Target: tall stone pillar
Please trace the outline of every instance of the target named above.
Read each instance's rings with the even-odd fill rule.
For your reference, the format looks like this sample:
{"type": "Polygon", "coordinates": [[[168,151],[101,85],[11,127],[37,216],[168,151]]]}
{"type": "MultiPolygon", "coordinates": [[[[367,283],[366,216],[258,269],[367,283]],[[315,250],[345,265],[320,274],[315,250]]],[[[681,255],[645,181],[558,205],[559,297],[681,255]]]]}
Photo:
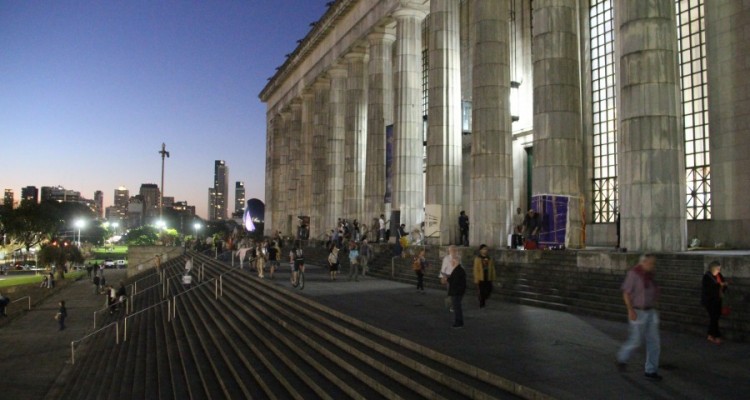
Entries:
{"type": "Polygon", "coordinates": [[[422,220],[424,201],[422,117],[422,33],[421,24],[426,15],[426,11],[406,5],[394,12],[393,17],[397,20],[395,77],[394,132],[395,143],[392,208],[400,211],[400,221],[410,230],[422,220]]]}
{"type": "Polygon", "coordinates": [[[512,202],[512,139],[510,106],[509,102],[510,88],[509,44],[509,0],[475,0],[472,18],[472,28],[474,35],[473,79],[472,165],[470,225],[469,241],[476,246],[482,243],[492,246],[506,246],[509,231],[512,202]]]}
{"type": "Polygon", "coordinates": [[[329,112],[329,125],[327,147],[327,169],[325,213],[323,219],[325,226],[327,230],[334,229],[338,218],[343,217],[344,161],[344,150],[345,130],[347,70],[339,65],[327,70],[330,77],[329,112]]]}
{"type": "Polygon", "coordinates": [[[365,183],[365,213],[367,217],[362,223],[372,225],[372,218],[377,217],[381,214],[386,214],[390,211],[385,209],[384,197],[386,190],[386,177],[385,154],[386,142],[385,131],[387,126],[393,124],[393,102],[392,47],[396,35],[384,26],[369,35],[368,90],[368,108],[365,183]]]}
{"type": "Polygon", "coordinates": [[[712,0],[704,3],[704,9],[706,25],[708,88],[710,131],[710,168],[712,233],[710,244],[722,242],[736,248],[748,248],[750,243],[750,198],[747,191],[750,184],[750,113],[747,108],[750,103],[750,64],[746,56],[750,53],[750,42],[747,37],[750,24],[750,3],[730,0],[712,0]]]}
{"type": "MultiPolygon", "coordinates": [[[[462,149],[460,59],[460,34],[459,29],[460,3],[454,0],[431,0],[430,5],[429,60],[429,97],[427,151],[426,204],[441,205],[440,245],[458,243],[458,218],[461,205],[462,189],[462,149]]],[[[424,224],[430,224],[429,218],[424,224]]]]}
{"type": "Polygon", "coordinates": [[[320,76],[313,85],[314,95],[313,129],[312,146],[312,187],[311,238],[318,238],[331,228],[324,224],[322,218],[325,213],[327,190],[327,156],[326,152],[328,143],[330,81],[327,76],[320,76]]]}
{"type": "Polygon", "coordinates": [[[571,248],[582,248],[582,215],[580,211],[583,200],[582,182],[583,176],[583,157],[581,118],[581,92],[577,0],[538,0],[534,2],[532,43],[533,49],[533,100],[534,154],[532,174],[532,195],[557,195],[568,196],[567,228],[565,246],[571,248]]]}
{"type": "Polygon", "coordinates": [[[288,184],[287,201],[287,214],[288,224],[287,229],[284,233],[290,235],[296,234],[297,218],[299,214],[298,193],[298,188],[300,181],[300,159],[301,153],[300,148],[301,126],[301,101],[297,98],[290,103],[290,121],[287,127],[289,148],[288,149],[288,178],[286,182],[288,184]]]}
{"type": "Polygon", "coordinates": [[[680,251],[685,249],[687,240],[686,225],[684,139],[682,130],[677,69],[677,44],[674,0],[635,1],[617,0],[615,11],[618,42],[617,55],[619,62],[618,84],[620,89],[618,113],[619,125],[619,154],[618,177],[621,223],[621,246],[631,250],[644,251],[680,251]]]}
{"type": "Polygon", "coordinates": [[[312,173],[313,139],[314,125],[313,127],[314,104],[314,94],[311,89],[307,89],[302,93],[301,114],[301,126],[299,168],[299,183],[297,187],[297,202],[300,215],[310,216],[312,205],[312,173]]]}
{"type": "MultiPolygon", "coordinates": [[[[472,82],[474,33],[471,28],[471,22],[474,6],[473,0],[469,1],[460,1],[460,12],[461,16],[460,23],[460,46],[461,60],[460,64],[461,74],[461,92],[462,101],[472,102],[472,82]]],[[[471,135],[462,135],[462,163],[461,184],[462,188],[461,207],[467,211],[470,209],[471,199],[471,172],[472,168],[471,145],[472,139],[471,135]]]]}
{"type": "Polygon", "coordinates": [[[347,76],[345,150],[345,173],[343,215],[348,219],[357,219],[362,221],[364,216],[364,184],[367,119],[367,77],[365,73],[367,58],[364,49],[350,52],[346,56],[348,72],[347,76]]]}
{"type": "Polygon", "coordinates": [[[274,146],[273,146],[275,138],[274,129],[274,125],[277,123],[274,117],[274,115],[269,112],[267,115],[266,151],[265,184],[265,191],[264,202],[266,206],[266,211],[263,234],[270,237],[273,233],[273,225],[272,210],[275,210],[274,201],[274,178],[276,169],[274,163],[274,146]]]}
{"type": "Polygon", "coordinates": [[[284,234],[288,234],[289,230],[288,214],[289,164],[289,128],[291,124],[291,116],[290,107],[285,107],[281,112],[279,116],[280,122],[277,132],[277,144],[276,151],[278,154],[278,179],[274,179],[276,189],[274,198],[276,208],[275,208],[273,225],[275,230],[284,234]]]}

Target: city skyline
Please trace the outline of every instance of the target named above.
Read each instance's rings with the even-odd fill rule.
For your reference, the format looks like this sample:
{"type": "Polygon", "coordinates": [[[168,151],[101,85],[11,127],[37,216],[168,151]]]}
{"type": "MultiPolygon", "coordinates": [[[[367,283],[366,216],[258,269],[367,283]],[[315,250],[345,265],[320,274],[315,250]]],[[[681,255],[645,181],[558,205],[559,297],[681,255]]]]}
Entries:
{"type": "Polygon", "coordinates": [[[265,108],[257,96],[271,75],[309,30],[309,23],[317,20],[326,10],[325,1],[282,0],[208,4],[199,2],[55,3],[3,2],[0,6],[0,85],[0,136],[5,146],[0,168],[12,172],[0,178],[0,187],[12,189],[17,201],[24,186],[60,186],[77,191],[91,200],[98,189],[104,192],[104,208],[113,205],[112,191],[123,185],[135,193],[142,183],[160,182],[161,159],[158,152],[163,141],[172,155],[166,162],[164,195],[189,202],[204,219],[208,208],[205,188],[213,182],[213,160],[222,159],[232,166],[231,181],[245,181],[248,198],[264,199],[265,139],[265,108]]]}

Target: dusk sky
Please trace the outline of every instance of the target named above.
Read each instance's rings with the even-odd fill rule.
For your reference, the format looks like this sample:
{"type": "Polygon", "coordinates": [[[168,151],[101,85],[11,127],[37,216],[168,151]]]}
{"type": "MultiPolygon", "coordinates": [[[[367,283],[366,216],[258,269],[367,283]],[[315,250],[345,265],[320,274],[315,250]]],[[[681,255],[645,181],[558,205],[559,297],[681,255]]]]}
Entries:
{"type": "Polygon", "coordinates": [[[10,0],[0,2],[0,136],[2,140],[0,189],[12,188],[18,201],[22,186],[64,186],[92,199],[95,189],[105,192],[105,207],[111,205],[114,189],[123,185],[136,195],[141,183],[159,183],[161,162],[158,152],[163,141],[171,155],[166,164],[165,195],[190,202],[202,218],[207,216],[207,189],[213,185],[213,160],[224,159],[229,167],[230,207],[233,211],[234,181],[245,180],[248,198],[264,198],[265,138],[265,106],[257,96],[279,65],[325,11],[325,0],[164,1],[32,1],[10,0]]]}

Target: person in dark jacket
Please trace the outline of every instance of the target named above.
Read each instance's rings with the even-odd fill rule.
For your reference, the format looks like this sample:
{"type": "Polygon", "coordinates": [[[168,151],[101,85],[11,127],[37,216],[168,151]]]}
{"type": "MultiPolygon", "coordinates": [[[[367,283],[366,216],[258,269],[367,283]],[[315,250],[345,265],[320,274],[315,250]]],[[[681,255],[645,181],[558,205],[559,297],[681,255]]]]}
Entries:
{"type": "Polygon", "coordinates": [[[702,285],[701,302],[708,312],[709,318],[708,335],[707,339],[711,342],[717,344],[721,344],[721,334],[719,328],[719,320],[722,310],[722,298],[724,293],[728,287],[726,281],[720,272],[721,266],[718,261],[712,261],[709,265],[708,271],[704,274],[702,281],[702,285]]]}
{"type": "Polygon", "coordinates": [[[65,301],[60,301],[59,304],[59,308],[58,312],[55,317],[55,318],[58,322],[60,331],[64,330],[66,328],[65,324],[65,320],[67,317],[67,310],[65,305],[65,301]]]}
{"type": "Polygon", "coordinates": [[[474,282],[478,289],[479,303],[479,308],[484,308],[493,288],[492,284],[496,277],[494,261],[488,256],[489,248],[484,244],[482,244],[479,249],[479,254],[475,257],[473,271],[474,282]]]}
{"type": "Polygon", "coordinates": [[[449,287],[448,294],[451,298],[452,306],[455,316],[453,328],[462,328],[464,325],[462,309],[462,302],[466,289],[466,273],[458,260],[454,258],[452,261],[454,267],[452,272],[447,279],[449,287]]]}

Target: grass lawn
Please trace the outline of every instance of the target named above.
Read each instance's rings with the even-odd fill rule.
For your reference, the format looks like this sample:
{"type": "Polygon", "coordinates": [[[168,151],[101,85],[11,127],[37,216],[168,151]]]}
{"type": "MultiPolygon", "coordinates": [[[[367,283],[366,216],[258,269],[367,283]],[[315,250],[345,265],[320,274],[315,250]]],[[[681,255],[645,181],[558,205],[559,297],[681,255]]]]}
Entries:
{"type": "Polygon", "coordinates": [[[91,258],[86,261],[87,266],[96,263],[97,264],[101,264],[107,259],[116,260],[125,259],[127,258],[128,246],[126,245],[116,245],[118,246],[107,247],[109,248],[101,247],[93,248],[91,252],[91,258]]]}
{"type": "MultiPolygon", "coordinates": [[[[39,275],[34,275],[6,276],[0,277],[0,288],[21,285],[32,284],[36,284],[40,283],[43,279],[43,275],[41,274],[39,275]]],[[[85,274],[85,271],[76,271],[65,274],[66,279],[74,279],[85,274]]]]}

